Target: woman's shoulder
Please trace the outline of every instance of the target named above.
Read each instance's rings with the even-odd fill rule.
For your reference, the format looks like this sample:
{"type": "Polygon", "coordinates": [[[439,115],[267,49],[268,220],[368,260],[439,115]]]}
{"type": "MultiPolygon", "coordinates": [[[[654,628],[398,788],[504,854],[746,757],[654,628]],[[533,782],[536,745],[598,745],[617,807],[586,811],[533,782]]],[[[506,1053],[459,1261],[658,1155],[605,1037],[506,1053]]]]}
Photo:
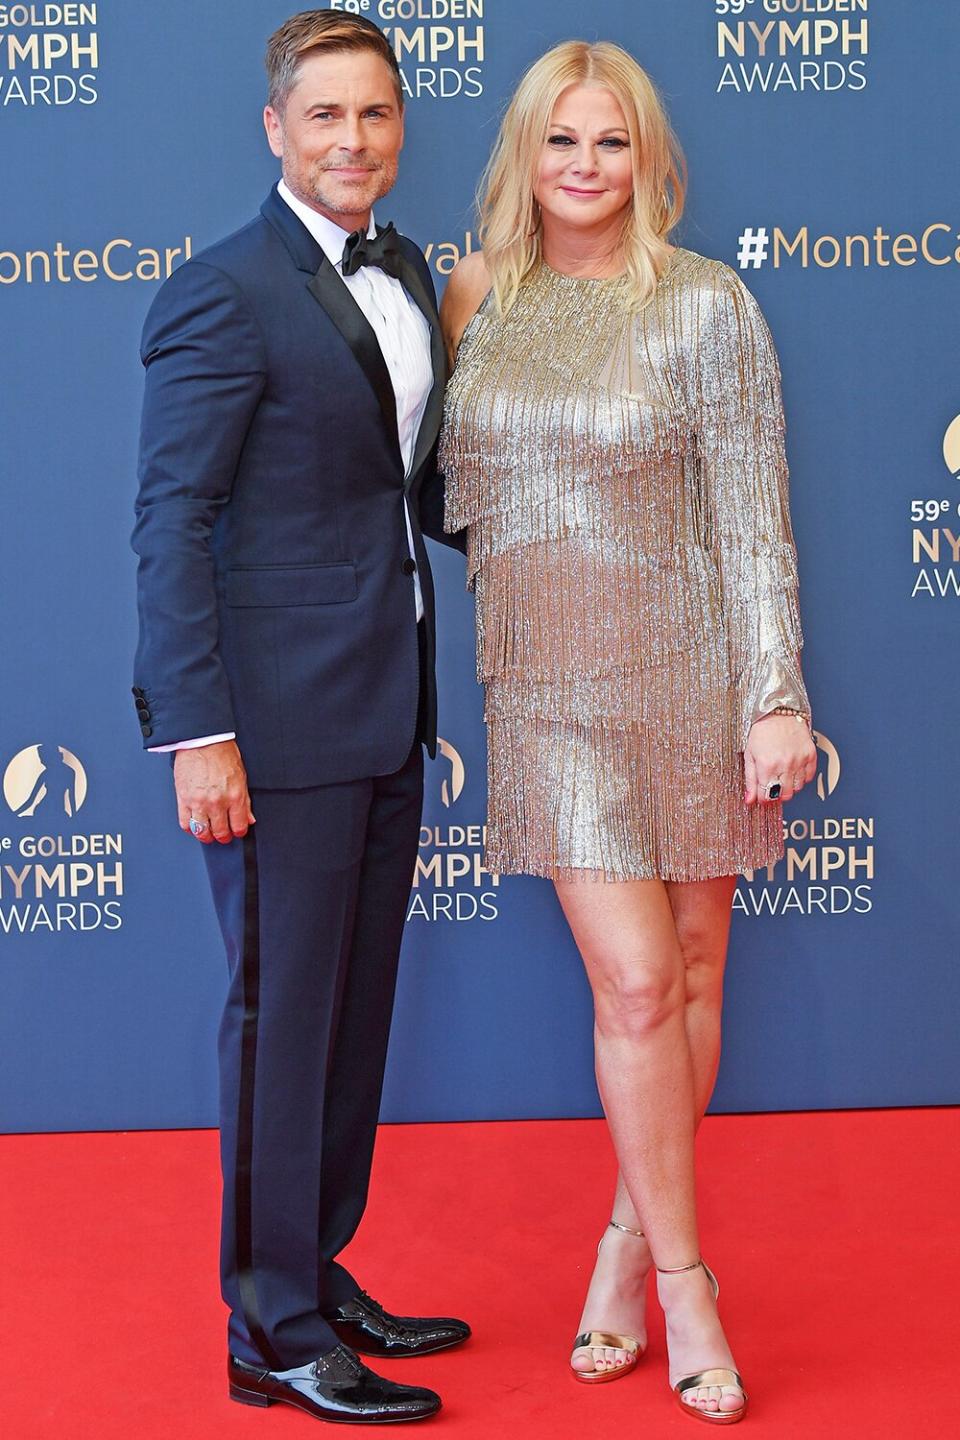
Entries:
{"type": "Polygon", "coordinates": [[[721,333],[764,327],[766,323],[757,301],[737,271],[726,262],[677,246],[664,280],[690,307],[697,320],[698,332],[703,326],[721,333]]]}
{"type": "Polygon", "coordinates": [[[491,279],[482,251],[475,251],[462,257],[450,274],[441,304],[440,314],[443,331],[451,357],[455,355],[457,347],[466,327],[480,307],[491,288],[491,279]]]}
{"type": "Polygon", "coordinates": [[[668,282],[682,289],[707,295],[720,295],[745,289],[740,278],[732,268],[724,262],[678,245],[674,250],[672,258],[664,277],[668,282]]]}
{"type": "Polygon", "coordinates": [[[483,250],[475,250],[463,255],[451,273],[447,288],[459,293],[477,295],[481,301],[490,288],[491,284],[489,272],[483,250]]]}

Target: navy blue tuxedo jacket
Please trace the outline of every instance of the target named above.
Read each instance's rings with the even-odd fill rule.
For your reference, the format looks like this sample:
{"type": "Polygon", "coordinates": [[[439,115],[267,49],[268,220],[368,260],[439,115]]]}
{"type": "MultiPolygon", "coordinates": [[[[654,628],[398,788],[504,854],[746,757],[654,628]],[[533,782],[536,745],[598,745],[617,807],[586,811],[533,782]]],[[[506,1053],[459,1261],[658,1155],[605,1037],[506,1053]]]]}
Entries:
{"type": "Polygon", "coordinates": [[[434,465],[445,381],[444,353],[430,272],[418,247],[402,238],[405,287],[431,325],[434,383],[422,422],[410,479],[405,484],[391,380],[373,331],[319,245],[274,189],[251,224],[181,266],[159,290],[144,325],[141,356],[146,369],[136,526],[140,631],[134,687],[145,747],[235,730],[252,787],[299,788],[389,773],[403,765],[413,741],[418,710],[419,670],[414,587],[402,503],[406,490],[425,612],[427,663],[426,738],[431,755],[436,742],[434,593],[422,532],[442,540],[442,485],[434,465]]]}

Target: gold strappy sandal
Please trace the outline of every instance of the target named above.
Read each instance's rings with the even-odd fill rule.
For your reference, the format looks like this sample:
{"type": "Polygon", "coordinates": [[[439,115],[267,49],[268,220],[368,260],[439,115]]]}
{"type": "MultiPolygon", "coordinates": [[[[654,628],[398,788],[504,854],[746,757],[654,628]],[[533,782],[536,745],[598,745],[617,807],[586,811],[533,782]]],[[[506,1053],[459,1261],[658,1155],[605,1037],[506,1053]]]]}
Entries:
{"type": "MultiPolygon", "coordinates": [[[[627,1351],[629,1358],[622,1363],[603,1370],[578,1370],[571,1364],[571,1372],[577,1381],[590,1384],[604,1383],[620,1378],[633,1370],[645,1351],[635,1336],[608,1332],[590,1331],[577,1335],[573,1348],[574,1353],[581,1348],[610,1348],[627,1351]]],[[[642,1238],[645,1233],[611,1220],[608,1227],[642,1238]]],[[[598,1254],[603,1241],[602,1236],[598,1246],[598,1254]]]]}
{"type": "MultiPolygon", "coordinates": [[[[726,1367],[714,1367],[682,1378],[672,1388],[678,1404],[683,1411],[695,1418],[710,1424],[732,1424],[741,1421],[747,1413],[748,1399],[741,1377],[737,1371],[726,1367]],[[708,1411],[686,1402],[683,1397],[688,1391],[702,1387],[717,1387],[721,1389],[738,1389],[742,1396],[742,1403],[737,1409],[729,1411],[708,1411]]],[[[719,1294],[719,1285],[714,1274],[701,1258],[690,1265],[672,1268],[655,1267],[659,1273],[672,1274],[683,1273],[702,1267],[707,1275],[715,1300],[719,1294]]]]}

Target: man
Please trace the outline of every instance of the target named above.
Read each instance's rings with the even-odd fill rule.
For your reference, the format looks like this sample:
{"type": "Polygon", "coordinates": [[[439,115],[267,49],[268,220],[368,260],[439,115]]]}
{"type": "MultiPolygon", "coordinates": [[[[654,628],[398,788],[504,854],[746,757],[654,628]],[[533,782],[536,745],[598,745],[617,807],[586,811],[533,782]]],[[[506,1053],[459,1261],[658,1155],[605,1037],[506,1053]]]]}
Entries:
{"type": "Polygon", "coordinates": [[[314,9],[288,20],[269,40],[266,133],[284,175],[251,224],[181,267],[159,291],[146,323],[141,354],[146,370],[137,526],[141,628],[134,693],[147,748],[172,751],[180,825],[202,842],[230,967],[230,987],[220,1033],[221,1141],[224,1188],[221,1286],[230,1311],[228,1372],[231,1398],[258,1406],[284,1400],[324,1420],[378,1422],[422,1418],[440,1407],[433,1391],[388,1383],[354,1354],[415,1356],[462,1342],[470,1329],[459,1320],[392,1317],[335,1260],[354,1233],[365,1206],[403,924],[417,848],[422,796],[422,744],[435,753],[434,599],[421,529],[441,539],[442,498],[433,460],[442,406],[444,359],[432,285],[421,251],[391,228],[377,230],[371,208],[394,184],[404,130],[398,63],[379,28],[357,16],[314,9]]]}

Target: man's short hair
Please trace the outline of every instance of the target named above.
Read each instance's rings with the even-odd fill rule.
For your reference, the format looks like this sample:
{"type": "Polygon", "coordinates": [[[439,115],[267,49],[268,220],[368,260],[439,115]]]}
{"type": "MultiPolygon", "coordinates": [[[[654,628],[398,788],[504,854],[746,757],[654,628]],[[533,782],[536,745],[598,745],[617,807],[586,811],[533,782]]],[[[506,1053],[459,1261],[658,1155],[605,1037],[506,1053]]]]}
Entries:
{"type": "Polygon", "coordinates": [[[391,70],[401,110],[404,102],[400,69],[394,50],[379,27],[361,16],[337,11],[315,9],[302,12],[286,20],[269,39],[265,59],[268,81],[268,104],[282,116],[290,92],[296,83],[301,63],[310,54],[368,50],[381,57],[391,70]]]}

